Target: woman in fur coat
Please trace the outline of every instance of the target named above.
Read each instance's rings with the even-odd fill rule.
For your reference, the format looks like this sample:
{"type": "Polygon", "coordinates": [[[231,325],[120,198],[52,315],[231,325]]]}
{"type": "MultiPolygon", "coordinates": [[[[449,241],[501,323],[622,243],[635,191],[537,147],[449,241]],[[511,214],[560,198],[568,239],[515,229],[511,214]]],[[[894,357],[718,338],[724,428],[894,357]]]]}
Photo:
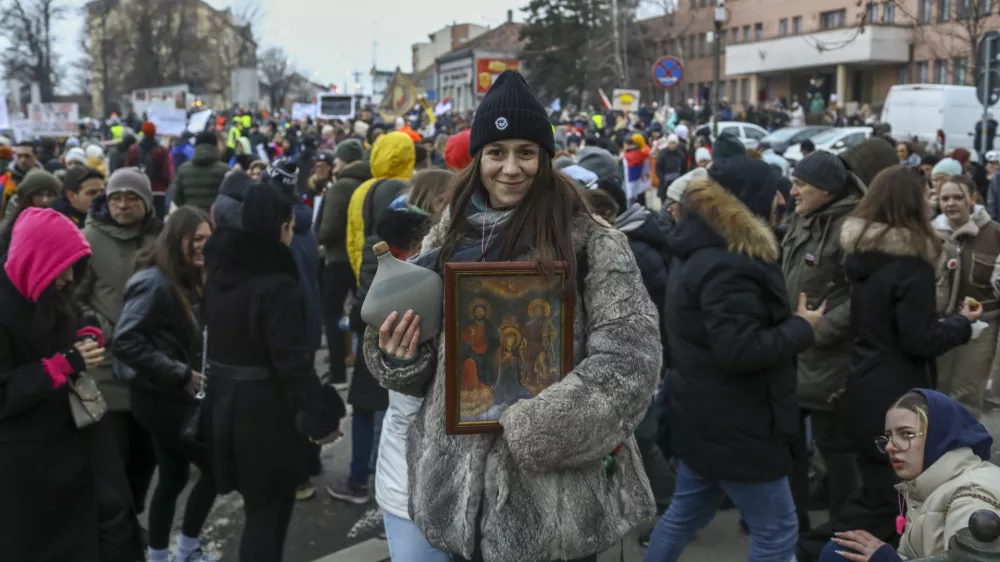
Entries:
{"type": "Polygon", "coordinates": [[[574,368],[565,378],[530,398],[523,398],[502,410],[502,434],[447,435],[445,429],[445,339],[442,335],[419,346],[418,318],[410,310],[400,318],[391,314],[379,330],[367,329],[364,345],[365,358],[375,377],[388,389],[425,398],[410,429],[407,450],[412,520],[432,545],[462,560],[493,562],[591,561],[655,512],[653,499],[632,432],[645,415],[662,366],[657,313],[646,293],[625,236],[589,214],[573,182],[553,169],[554,138],[544,109],[519,73],[503,72],[482,102],[473,123],[469,151],[474,161],[458,180],[448,210],[425,239],[417,262],[440,273],[445,262],[538,260],[544,269],[558,261],[567,262],[576,292],[573,333],[574,368]]]}

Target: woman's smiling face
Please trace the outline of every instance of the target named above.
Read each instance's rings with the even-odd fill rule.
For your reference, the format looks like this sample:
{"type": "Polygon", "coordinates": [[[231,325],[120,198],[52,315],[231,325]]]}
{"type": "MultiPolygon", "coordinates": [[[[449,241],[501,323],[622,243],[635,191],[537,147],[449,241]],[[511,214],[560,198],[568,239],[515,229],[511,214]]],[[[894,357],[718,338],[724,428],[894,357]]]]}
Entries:
{"type": "Polygon", "coordinates": [[[482,151],[480,163],[481,180],[489,195],[491,206],[498,209],[509,209],[515,207],[528,192],[539,169],[540,148],[538,144],[525,140],[514,139],[494,142],[485,146],[482,151]]]}

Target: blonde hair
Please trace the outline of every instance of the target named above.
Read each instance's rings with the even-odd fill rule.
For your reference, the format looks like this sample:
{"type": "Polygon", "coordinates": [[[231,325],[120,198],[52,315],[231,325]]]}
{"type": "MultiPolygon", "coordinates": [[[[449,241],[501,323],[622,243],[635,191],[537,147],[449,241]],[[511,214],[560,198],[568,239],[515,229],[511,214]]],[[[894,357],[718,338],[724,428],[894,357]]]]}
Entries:
{"type": "Polygon", "coordinates": [[[929,421],[927,401],[923,395],[918,392],[908,392],[897,400],[890,409],[902,409],[910,411],[914,413],[918,416],[921,427],[919,429],[924,430],[928,427],[929,421]]]}

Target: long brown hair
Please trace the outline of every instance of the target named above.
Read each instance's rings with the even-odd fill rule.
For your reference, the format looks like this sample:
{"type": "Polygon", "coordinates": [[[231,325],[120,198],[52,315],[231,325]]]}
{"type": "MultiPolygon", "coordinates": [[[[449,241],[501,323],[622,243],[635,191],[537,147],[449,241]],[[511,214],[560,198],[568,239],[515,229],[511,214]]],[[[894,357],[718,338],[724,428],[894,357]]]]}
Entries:
{"type": "Polygon", "coordinates": [[[436,223],[441,213],[448,203],[453,193],[455,174],[449,170],[435,169],[417,171],[412,177],[408,203],[431,215],[431,222],[436,223]]]}
{"type": "Polygon", "coordinates": [[[926,184],[919,172],[907,166],[893,165],[879,173],[873,180],[866,193],[851,215],[865,221],[865,226],[857,240],[862,240],[866,232],[876,223],[884,224],[891,228],[884,228],[875,236],[874,241],[880,244],[893,228],[909,231],[909,244],[912,251],[933,264],[941,250],[941,241],[935,233],[927,216],[926,184]]]}
{"type": "Polygon", "coordinates": [[[136,259],[137,270],[156,266],[168,281],[182,305],[187,316],[194,321],[194,314],[190,297],[199,295],[202,287],[202,275],[200,270],[190,266],[185,255],[193,253],[193,240],[198,229],[203,222],[211,225],[209,217],[203,210],[189,206],[184,206],[169,215],[161,232],[154,245],[141,253],[136,259]]]}
{"type": "MultiPolygon", "coordinates": [[[[567,264],[567,279],[575,278],[577,261],[571,238],[574,218],[579,214],[590,215],[573,180],[554,169],[553,161],[546,151],[540,149],[538,172],[523,199],[517,204],[506,226],[506,234],[499,256],[500,261],[514,260],[519,249],[519,241],[526,240],[536,252],[541,271],[547,276],[554,272],[554,262],[561,261],[567,264]]],[[[450,203],[452,219],[444,238],[439,258],[441,268],[451,258],[464,238],[478,235],[463,215],[474,194],[479,192],[488,197],[481,175],[483,152],[482,148],[474,157],[472,163],[455,179],[455,188],[450,203]]]]}

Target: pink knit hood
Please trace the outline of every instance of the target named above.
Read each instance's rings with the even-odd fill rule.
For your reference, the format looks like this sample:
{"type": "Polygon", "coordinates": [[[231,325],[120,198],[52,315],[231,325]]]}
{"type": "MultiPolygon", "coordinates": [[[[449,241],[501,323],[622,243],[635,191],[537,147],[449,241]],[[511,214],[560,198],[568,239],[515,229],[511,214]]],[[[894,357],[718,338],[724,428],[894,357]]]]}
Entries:
{"type": "Polygon", "coordinates": [[[49,287],[62,272],[83,257],[91,255],[90,247],[79,228],[65,216],[52,209],[29,208],[18,217],[14,225],[9,249],[4,268],[13,285],[29,301],[36,302],[45,289],[49,287]]]}

